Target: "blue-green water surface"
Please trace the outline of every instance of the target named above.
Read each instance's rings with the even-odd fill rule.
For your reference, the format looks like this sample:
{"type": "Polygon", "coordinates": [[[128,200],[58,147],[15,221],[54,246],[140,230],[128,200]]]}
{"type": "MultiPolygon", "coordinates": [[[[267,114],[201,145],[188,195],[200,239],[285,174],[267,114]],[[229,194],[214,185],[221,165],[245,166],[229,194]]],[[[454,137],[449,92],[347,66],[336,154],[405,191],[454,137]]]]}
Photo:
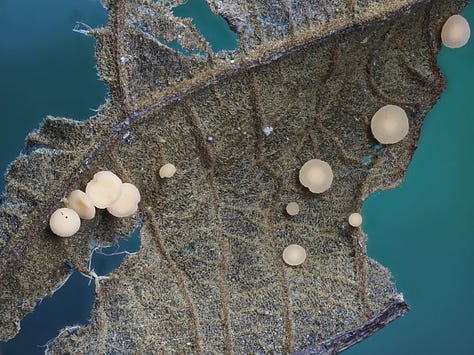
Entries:
{"type": "MultiPolygon", "coordinates": [[[[443,49],[439,57],[439,63],[447,81],[447,88],[440,101],[426,118],[420,142],[403,184],[395,190],[376,193],[364,203],[364,230],[369,234],[368,253],[392,271],[398,289],[403,292],[412,309],[407,316],[391,324],[364,342],[347,351],[347,354],[474,354],[474,285],[471,280],[474,269],[474,165],[474,116],[471,111],[474,101],[474,44],[472,40],[466,47],[456,50],[443,49]]],[[[97,79],[93,52],[94,40],[72,31],[78,21],[94,26],[105,25],[106,13],[97,0],[0,0],[0,89],[0,114],[2,126],[0,133],[0,167],[3,171],[21,150],[25,135],[38,125],[47,114],[85,120],[104,100],[107,88],[97,79]]],[[[48,337],[59,330],[55,319],[62,314],[49,314],[43,318],[32,314],[26,321],[32,329],[51,328],[46,332],[48,337]]],[[[222,35],[212,39],[216,50],[236,47],[237,40],[231,36],[224,39],[222,35]]],[[[27,350],[23,347],[3,347],[0,343],[0,354],[41,353],[44,349],[27,350]]],[[[61,292],[66,293],[83,283],[82,290],[87,288],[88,280],[75,273],[72,279],[78,281],[61,292]]],[[[210,15],[204,7],[192,3],[198,13],[196,24],[210,15]]],[[[90,289],[84,293],[73,291],[78,299],[91,305],[90,289]]],[[[470,5],[464,14],[474,25],[474,6],[470,5]]],[[[89,314],[79,314],[74,322],[87,321],[89,314]]],[[[106,270],[110,270],[107,262],[99,257],[97,262],[106,270]]],[[[82,313],[88,313],[91,307],[84,307],[82,313]]],[[[38,345],[44,344],[46,340],[37,340],[38,345]]],[[[189,9],[181,9],[186,16],[189,9]]]]}

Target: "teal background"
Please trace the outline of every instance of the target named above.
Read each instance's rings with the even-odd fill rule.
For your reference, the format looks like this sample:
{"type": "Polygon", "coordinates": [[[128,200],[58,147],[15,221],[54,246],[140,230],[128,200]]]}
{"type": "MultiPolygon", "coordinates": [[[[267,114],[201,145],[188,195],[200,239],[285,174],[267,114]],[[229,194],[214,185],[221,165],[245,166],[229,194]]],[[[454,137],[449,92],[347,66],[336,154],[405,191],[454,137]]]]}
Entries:
{"type": "MultiPolygon", "coordinates": [[[[395,190],[374,193],[364,204],[364,229],[369,235],[368,254],[392,271],[398,289],[403,292],[412,309],[407,316],[391,324],[364,342],[348,350],[346,354],[474,354],[474,287],[471,273],[474,269],[474,158],[474,115],[471,111],[474,103],[474,44],[472,40],[466,47],[455,50],[443,48],[439,56],[439,63],[447,82],[447,88],[439,102],[426,118],[418,148],[406,176],[405,182],[395,190]]],[[[2,128],[0,132],[0,169],[5,171],[7,166],[21,151],[25,137],[47,114],[85,120],[103,102],[107,94],[107,87],[96,77],[93,39],[71,31],[78,21],[94,26],[106,25],[106,13],[97,0],[0,0],[0,113],[2,128]]],[[[236,37],[227,32],[212,30],[224,23],[221,19],[212,16],[201,1],[192,0],[187,8],[181,9],[175,14],[182,16],[191,15],[206,36],[221,33],[216,37],[208,37],[214,50],[236,46],[236,37]],[[213,18],[211,25],[205,22],[208,18],[213,18]]],[[[27,326],[34,330],[50,326],[53,334],[58,330],[57,321],[65,312],[48,313],[40,319],[33,319],[27,326]]],[[[73,321],[63,319],[65,325],[87,320],[90,302],[90,291],[72,291],[88,306],[71,306],[84,311],[73,321]]],[[[21,347],[6,347],[0,343],[0,354],[25,354],[21,347]]],[[[87,288],[87,279],[73,277],[77,282],[67,287],[87,288]]],[[[474,25],[474,7],[472,3],[463,14],[474,25]]],[[[42,353],[44,349],[35,347],[30,353],[42,353]]],[[[34,340],[38,345],[46,343],[48,338],[42,341],[34,340]]]]}
{"type": "MultiPolygon", "coordinates": [[[[405,299],[411,307],[411,312],[406,316],[394,322],[346,353],[352,355],[375,354],[474,354],[474,287],[472,274],[474,267],[474,112],[474,36],[465,47],[458,49],[443,48],[438,56],[438,63],[445,77],[446,89],[440,100],[425,119],[418,148],[410,165],[403,184],[393,190],[375,193],[365,201],[363,211],[364,218],[363,229],[368,235],[368,254],[392,271],[398,290],[404,293],[405,299]]],[[[470,3],[463,13],[474,31],[474,3],[470,3]]]]}
{"type": "Polygon", "coordinates": [[[23,147],[24,140],[28,132],[38,127],[40,122],[48,115],[80,119],[85,119],[92,115],[94,110],[105,100],[107,88],[98,78],[95,70],[94,41],[90,38],[72,31],[78,22],[83,22],[93,26],[107,25],[107,14],[98,0],[0,0],[0,116],[1,120],[0,141],[0,168],[4,172],[7,166],[19,153],[23,147]]]}

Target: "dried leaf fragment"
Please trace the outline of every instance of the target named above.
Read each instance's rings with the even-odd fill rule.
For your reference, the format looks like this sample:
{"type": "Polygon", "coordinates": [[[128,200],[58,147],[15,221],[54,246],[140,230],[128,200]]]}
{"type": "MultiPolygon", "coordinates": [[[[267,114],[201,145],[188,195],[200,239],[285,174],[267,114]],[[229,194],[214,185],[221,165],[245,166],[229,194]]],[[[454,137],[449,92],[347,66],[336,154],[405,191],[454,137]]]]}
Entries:
{"type": "Polygon", "coordinates": [[[40,297],[53,291],[67,275],[66,258],[81,270],[87,270],[91,235],[99,235],[99,241],[109,245],[118,233],[125,234],[137,222],[104,217],[77,232],[77,237],[64,240],[52,236],[44,221],[67,192],[84,185],[95,170],[117,171],[138,186],[144,204],[141,252],[127,259],[107,280],[100,280],[91,323],[77,330],[74,336],[59,336],[50,346],[51,353],[163,352],[168,353],[288,353],[301,351],[338,352],[363,339],[408,310],[406,304],[394,288],[389,272],[366,256],[365,236],[360,229],[348,229],[343,222],[362,198],[377,189],[392,187],[402,178],[413,153],[423,118],[439,97],[443,83],[436,66],[436,49],[441,44],[437,35],[446,17],[461,10],[465,1],[360,1],[356,2],[298,1],[209,1],[211,8],[223,15],[240,36],[239,52],[213,54],[192,23],[175,18],[164,2],[109,0],[109,27],[91,32],[98,40],[97,52],[100,74],[110,87],[111,96],[96,117],[84,123],[50,118],[40,130],[29,136],[27,151],[11,166],[6,199],[0,210],[0,291],[0,336],[4,339],[14,336],[18,320],[33,307],[16,308],[23,299],[34,305],[40,297]],[[369,118],[379,107],[389,104],[401,105],[409,112],[411,127],[405,139],[381,152],[368,170],[361,159],[372,154],[376,142],[371,133],[369,118]],[[330,162],[335,179],[330,189],[315,197],[298,183],[298,172],[304,162],[315,157],[330,162]],[[304,245],[309,257],[299,268],[286,267],[281,259],[284,248],[293,243],[304,245]],[[187,48],[200,48],[206,55],[181,56],[159,40],[172,40],[180,34],[187,48]],[[163,181],[155,171],[164,161],[174,161],[180,168],[180,178],[163,181]],[[305,213],[291,219],[281,211],[282,201],[305,201],[305,213]],[[126,133],[134,137],[132,145],[122,139],[126,133]],[[47,191],[34,192],[33,186],[40,186],[47,191]],[[271,134],[265,135],[264,127],[273,127],[271,134]],[[52,147],[36,151],[38,145],[52,147]]]}

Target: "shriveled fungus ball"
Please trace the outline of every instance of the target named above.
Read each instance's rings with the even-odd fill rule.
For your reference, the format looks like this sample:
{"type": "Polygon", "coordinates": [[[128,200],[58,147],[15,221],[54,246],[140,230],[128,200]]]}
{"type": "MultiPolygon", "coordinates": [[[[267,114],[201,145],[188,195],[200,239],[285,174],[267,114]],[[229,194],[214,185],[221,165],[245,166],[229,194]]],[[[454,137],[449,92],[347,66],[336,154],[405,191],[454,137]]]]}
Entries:
{"type": "Polygon", "coordinates": [[[470,35],[470,26],[467,20],[463,16],[459,15],[454,15],[449,17],[442,27],[441,38],[444,45],[449,48],[458,48],[462,47],[469,41],[470,35]]]}
{"type": "Polygon", "coordinates": [[[119,217],[127,217],[132,215],[136,212],[138,208],[138,204],[141,198],[139,191],[133,184],[127,183],[123,183],[122,188],[122,192],[118,200],[111,205],[107,208],[108,212],[114,216],[119,217]]]}
{"type": "Polygon", "coordinates": [[[69,237],[75,234],[79,230],[81,223],[79,215],[71,208],[60,208],[55,211],[50,217],[49,224],[52,232],[58,236],[63,237],[69,237]]]}
{"type": "Polygon", "coordinates": [[[328,163],[318,159],[313,159],[306,162],[301,168],[299,174],[299,178],[302,185],[308,188],[311,192],[316,193],[321,193],[325,191],[331,187],[333,179],[333,173],[331,168],[328,163]]]}
{"type": "Polygon", "coordinates": [[[349,216],[348,220],[349,224],[354,227],[359,227],[362,223],[362,218],[361,214],[357,213],[353,213],[349,216]]]}
{"type": "Polygon", "coordinates": [[[86,193],[93,205],[98,208],[103,209],[108,207],[114,203],[119,198],[121,193],[122,183],[121,179],[113,173],[109,171],[100,171],[94,175],[93,179],[87,184],[86,189],[86,193]]]}
{"type": "Polygon", "coordinates": [[[283,257],[284,262],[288,265],[293,266],[297,266],[302,264],[305,260],[307,255],[305,250],[302,246],[294,244],[288,246],[284,249],[282,257],[283,257]]]}
{"type": "Polygon", "coordinates": [[[172,164],[168,163],[164,165],[159,169],[159,174],[161,178],[171,178],[176,172],[176,167],[172,164]]]}
{"type": "Polygon", "coordinates": [[[87,195],[83,191],[79,190],[75,190],[70,193],[65,202],[66,207],[73,209],[79,216],[80,218],[88,220],[93,219],[95,216],[96,211],[95,207],[92,203],[87,195]]]}
{"type": "Polygon", "coordinates": [[[294,202],[291,202],[287,204],[286,209],[287,213],[291,216],[297,215],[298,214],[300,209],[298,203],[294,202]]]}
{"type": "Polygon", "coordinates": [[[374,136],[381,144],[393,144],[402,140],[407,134],[409,130],[409,123],[408,118],[405,112],[401,107],[393,105],[386,105],[379,109],[372,118],[371,123],[371,129],[374,136]]]}

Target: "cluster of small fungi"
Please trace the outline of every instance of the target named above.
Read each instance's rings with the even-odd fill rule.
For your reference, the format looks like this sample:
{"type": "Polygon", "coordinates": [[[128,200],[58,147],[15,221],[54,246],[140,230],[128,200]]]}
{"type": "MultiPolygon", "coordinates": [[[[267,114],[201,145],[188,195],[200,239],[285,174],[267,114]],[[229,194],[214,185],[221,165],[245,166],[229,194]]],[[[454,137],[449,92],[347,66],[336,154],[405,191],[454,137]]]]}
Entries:
{"type": "MultiPolygon", "coordinates": [[[[373,116],[371,120],[371,131],[375,139],[382,144],[394,144],[399,142],[405,138],[409,131],[409,120],[407,114],[401,107],[393,105],[387,105],[380,108],[373,116]]],[[[312,159],[303,164],[299,172],[299,179],[301,184],[306,187],[313,193],[323,193],[331,187],[334,175],[331,167],[327,162],[317,159],[312,159]]],[[[465,18],[459,15],[453,15],[447,20],[443,26],[441,34],[441,38],[444,45],[449,48],[459,48],[463,46],[468,42],[470,35],[470,29],[469,24],[465,18]]],[[[284,249],[282,256],[285,263],[290,266],[297,266],[302,264],[306,260],[307,254],[303,246],[292,244],[284,249]]],[[[360,213],[354,212],[348,216],[348,224],[356,229],[362,225],[362,217],[360,213]]],[[[299,205],[295,202],[290,202],[286,207],[286,211],[291,216],[296,216],[299,212],[299,205]]]]}
{"type": "MultiPolygon", "coordinates": [[[[75,234],[80,228],[81,218],[87,220],[94,219],[96,208],[105,209],[115,217],[127,217],[133,215],[137,210],[140,199],[140,193],[134,185],[129,183],[122,183],[121,179],[109,171],[100,171],[94,175],[93,179],[87,184],[85,192],[78,190],[73,190],[64,201],[66,207],[57,209],[50,217],[50,227],[54,234],[63,237],[69,237],[75,234]]],[[[405,138],[409,131],[409,121],[406,113],[401,107],[393,105],[387,105],[380,108],[373,116],[371,120],[371,130],[375,139],[382,144],[396,144],[405,138]]],[[[303,164],[299,173],[299,182],[313,193],[319,194],[324,192],[332,186],[334,176],[331,167],[327,162],[317,159],[312,159],[303,164]]],[[[468,21],[460,15],[453,15],[446,20],[441,32],[441,39],[444,45],[449,48],[459,48],[465,45],[470,37],[470,27],[468,21]]],[[[285,263],[291,266],[301,265],[306,259],[307,255],[305,249],[301,246],[293,244],[285,248],[282,255],[285,263]]],[[[170,178],[176,173],[175,165],[165,163],[159,171],[160,178],[170,178]]],[[[362,217],[360,213],[354,211],[348,218],[349,225],[356,228],[360,227],[362,223],[362,217]]],[[[290,202],[286,207],[286,211],[291,216],[297,215],[300,210],[298,203],[290,202]]]]}
{"type": "Polygon", "coordinates": [[[81,223],[81,219],[90,220],[94,218],[96,213],[96,208],[101,209],[106,209],[112,215],[116,217],[128,217],[134,214],[137,210],[141,198],[138,188],[130,183],[123,183],[121,179],[111,171],[98,171],[87,185],[85,191],[77,190],[72,191],[67,198],[63,200],[65,207],[57,209],[50,217],[49,224],[53,233],[61,237],[69,237],[77,233],[80,228],[81,223]]]}

